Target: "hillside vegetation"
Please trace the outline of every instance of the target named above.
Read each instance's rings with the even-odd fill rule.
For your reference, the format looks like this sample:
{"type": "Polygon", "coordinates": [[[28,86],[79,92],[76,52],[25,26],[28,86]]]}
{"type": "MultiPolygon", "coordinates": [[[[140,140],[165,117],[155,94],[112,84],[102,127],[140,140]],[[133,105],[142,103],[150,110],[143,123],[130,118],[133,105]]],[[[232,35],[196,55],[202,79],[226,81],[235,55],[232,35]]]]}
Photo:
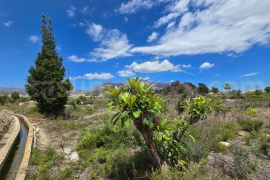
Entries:
{"type": "MultiPolygon", "coordinates": [[[[177,150],[177,157],[170,159],[172,152],[168,154],[167,160],[179,160],[173,165],[166,161],[168,166],[162,169],[158,167],[152,157],[146,142],[140,132],[131,119],[127,119],[123,122],[119,121],[112,122],[118,110],[114,109],[108,113],[109,96],[102,98],[92,98],[90,104],[71,103],[65,107],[65,114],[55,119],[47,119],[38,113],[35,103],[29,102],[25,99],[10,100],[1,107],[27,116],[36,128],[37,142],[32,153],[26,179],[136,179],[270,179],[270,103],[270,94],[265,93],[259,94],[242,94],[239,98],[233,92],[229,92],[227,101],[227,94],[217,93],[203,95],[211,100],[211,107],[212,113],[205,116],[203,121],[199,121],[191,125],[184,131],[187,124],[180,126],[179,132],[184,132],[185,136],[178,142],[180,149],[174,149],[175,145],[170,146],[170,150],[177,150]],[[44,144],[44,137],[49,143],[44,144]],[[73,157],[77,153],[79,159],[73,157]],[[27,101],[21,104],[20,100],[27,101]]],[[[160,115],[161,120],[176,121],[188,115],[190,111],[183,107],[188,99],[197,96],[204,97],[194,88],[194,92],[190,84],[181,92],[177,89],[179,85],[186,87],[186,84],[177,83],[170,85],[168,93],[163,95],[162,90],[154,95],[164,99],[164,108],[160,115]]],[[[159,141],[154,139],[158,150],[161,154],[166,155],[166,151],[161,151],[165,141],[171,135],[157,131],[152,131],[158,135],[153,137],[162,137],[159,141]]],[[[166,141],[167,146],[170,141],[166,141]]]]}

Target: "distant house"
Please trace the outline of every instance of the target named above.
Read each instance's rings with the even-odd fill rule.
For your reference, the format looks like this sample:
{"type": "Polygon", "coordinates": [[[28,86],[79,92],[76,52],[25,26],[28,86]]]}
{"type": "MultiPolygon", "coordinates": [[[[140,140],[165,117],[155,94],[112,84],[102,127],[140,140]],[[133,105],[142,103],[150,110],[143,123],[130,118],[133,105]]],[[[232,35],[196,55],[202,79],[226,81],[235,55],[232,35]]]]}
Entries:
{"type": "Polygon", "coordinates": [[[257,90],[249,90],[244,93],[251,94],[255,93],[255,91],[257,90]]]}

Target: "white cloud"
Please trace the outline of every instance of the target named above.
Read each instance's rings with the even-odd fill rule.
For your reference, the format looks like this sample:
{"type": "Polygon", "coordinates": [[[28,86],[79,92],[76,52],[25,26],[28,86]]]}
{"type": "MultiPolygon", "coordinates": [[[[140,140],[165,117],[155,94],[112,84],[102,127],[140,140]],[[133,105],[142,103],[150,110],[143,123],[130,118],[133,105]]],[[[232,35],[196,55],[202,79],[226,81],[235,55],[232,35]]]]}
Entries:
{"type": "Polygon", "coordinates": [[[128,18],[126,17],[124,17],[124,21],[127,22],[128,22],[128,18]]]}
{"type": "Polygon", "coordinates": [[[39,37],[37,36],[31,36],[29,37],[29,41],[31,41],[33,43],[37,42],[39,39],[39,37]]]}
{"type": "Polygon", "coordinates": [[[118,10],[121,14],[129,14],[137,12],[140,9],[149,9],[155,4],[150,0],[132,0],[125,4],[123,2],[118,10]]]}
{"type": "Polygon", "coordinates": [[[7,27],[10,27],[13,23],[13,21],[6,21],[8,22],[3,22],[3,25],[7,27]]]}
{"type": "Polygon", "coordinates": [[[84,15],[85,14],[86,14],[88,9],[88,8],[89,7],[85,6],[82,11],[84,15]]]}
{"type": "Polygon", "coordinates": [[[67,12],[69,17],[74,17],[75,16],[75,12],[76,8],[75,7],[71,5],[69,10],[66,10],[66,12],[67,12]]]}
{"type": "Polygon", "coordinates": [[[132,70],[136,72],[145,73],[154,73],[167,71],[176,72],[182,71],[180,69],[180,65],[174,65],[167,60],[163,60],[162,62],[156,61],[147,61],[140,64],[139,64],[136,62],[134,62],[130,65],[125,66],[126,68],[130,68],[132,70]]]}
{"type": "Polygon", "coordinates": [[[181,66],[184,68],[191,68],[191,65],[189,63],[188,65],[184,64],[181,66]]]}
{"type": "Polygon", "coordinates": [[[183,54],[188,54],[221,53],[228,52],[237,54],[245,51],[255,44],[265,45],[269,43],[270,37],[270,13],[269,9],[270,5],[270,1],[252,0],[249,1],[243,0],[234,1],[236,0],[202,0],[196,1],[194,0],[187,5],[194,8],[182,8],[183,16],[177,17],[177,13],[182,14],[173,7],[178,7],[178,3],[173,3],[167,14],[159,19],[154,25],[158,27],[163,24],[173,22],[179,22],[172,28],[167,29],[164,35],[160,37],[159,41],[155,45],[140,47],[135,47],[130,51],[134,53],[136,52],[164,56],[175,56],[183,54]],[[174,19],[182,17],[180,20],[174,19]],[[194,9],[198,9],[195,12],[194,9]]]}
{"type": "Polygon", "coordinates": [[[151,79],[148,77],[144,77],[146,78],[141,78],[142,80],[149,81],[151,79]]]}
{"type": "Polygon", "coordinates": [[[215,74],[215,76],[219,76],[221,74],[215,74]]]}
{"type": "Polygon", "coordinates": [[[102,26],[94,23],[92,23],[92,25],[91,23],[86,31],[86,33],[92,37],[94,41],[98,41],[101,40],[102,36],[102,30],[103,30],[102,26]]]}
{"type": "Polygon", "coordinates": [[[157,38],[158,37],[158,33],[156,32],[154,32],[148,37],[147,42],[151,42],[157,38]]]}
{"type": "Polygon", "coordinates": [[[258,72],[253,72],[255,73],[244,74],[246,75],[240,76],[241,77],[246,77],[253,76],[258,74],[258,72]]]}
{"type": "Polygon", "coordinates": [[[167,15],[162,17],[157,21],[155,22],[154,27],[157,28],[164,24],[168,23],[169,22],[180,15],[179,13],[171,13],[167,15]]]}
{"type": "Polygon", "coordinates": [[[170,9],[172,12],[176,12],[183,13],[187,11],[188,11],[188,6],[190,2],[190,0],[179,0],[174,2],[173,3],[171,7],[170,5],[170,9]]]}
{"type": "Polygon", "coordinates": [[[126,34],[121,34],[119,30],[115,29],[107,31],[105,32],[102,41],[101,39],[101,44],[99,48],[95,48],[90,54],[94,57],[93,58],[92,62],[104,61],[108,61],[107,60],[119,57],[124,57],[131,56],[131,54],[129,52],[130,48],[131,50],[132,45],[129,44],[126,34]]]}
{"type": "Polygon", "coordinates": [[[71,55],[71,56],[66,57],[69,58],[67,59],[73,62],[83,62],[87,59],[83,58],[79,58],[79,57],[75,55],[71,55]]]}
{"type": "Polygon", "coordinates": [[[79,25],[81,27],[85,26],[85,24],[81,22],[77,25],[79,25]]]}
{"type": "Polygon", "coordinates": [[[123,71],[119,71],[117,72],[119,76],[124,77],[130,77],[135,75],[135,73],[131,70],[121,70],[123,71]]]}
{"type": "Polygon", "coordinates": [[[166,29],[168,29],[172,28],[175,24],[175,22],[170,22],[172,23],[169,23],[166,29]]]}
{"type": "Polygon", "coordinates": [[[57,45],[56,48],[56,50],[61,51],[62,47],[61,49],[61,45],[57,45]]]}
{"type": "Polygon", "coordinates": [[[74,80],[81,79],[92,80],[96,79],[101,80],[107,80],[113,78],[114,76],[109,73],[100,73],[102,74],[94,73],[88,73],[82,76],[72,77],[69,79],[74,80]]]}
{"type": "Polygon", "coordinates": [[[207,69],[209,69],[213,67],[215,65],[213,64],[208,63],[210,62],[206,62],[201,65],[200,66],[200,71],[207,69]]]}

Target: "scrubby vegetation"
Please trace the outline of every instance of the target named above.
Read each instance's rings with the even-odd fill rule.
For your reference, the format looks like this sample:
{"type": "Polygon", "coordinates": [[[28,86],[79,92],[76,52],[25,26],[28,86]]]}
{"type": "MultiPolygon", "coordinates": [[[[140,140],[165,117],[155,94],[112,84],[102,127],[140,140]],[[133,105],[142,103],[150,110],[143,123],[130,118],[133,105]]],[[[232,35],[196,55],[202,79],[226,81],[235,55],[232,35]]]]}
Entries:
{"type": "MultiPolygon", "coordinates": [[[[151,96],[145,94],[149,99],[143,103],[139,92],[128,93],[123,89],[130,90],[130,84],[117,92],[121,94],[115,101],[121,109],[114,106],[109,96],[102,98],[92,98],[78,97],[74,100],[76,108],[71,103],[65,107],[65,116],[59,116],[56,120],[46,119],[38,112],[35,102],[24,102],[20,105],[20,98],[13,102],[11,97],[6,96],[5,105],[0,107],[25,115],[36,125],[44,131],[50,143],[41,147],[39,139],[42,134],[37,133],[37,144],[32,153],[26,179],[162,179],[269,179],[270,147],[270,110],[269,106],[270,94],[266,93],[260,94],[240,94],[245,98],[236,98],[232,101],[222,100],[227,94],[217,93],[211,96],[205,95],[209,98],[201,96],[194,99],[195,95],[189,87],[181,93],[158,94],[160,102],[162,100],[162,111],[153,117],[149,116],[143,122],[143,127],[149,131],[159,156],[166,162],[167,168],[159,168],[152,156],[146,141],[142,134],[134,124],[134,118],[142,116],[144,111],[139,105],[151,105],[151,96]],[[200,114],[200,119],[206,119],[192,124],[188,119],[195,114],[200,114]],[[211,111],[205,107],[196,113],[203,101],[208,104],[211,111]],[[79,160],[71,160],[71,152],[78,152],[79,160]],[[133,114],[129,117],[127,112],[123,121],[119,113],[123,114],[126,110],[133,114]],[[155,117],[160,117],[159,125],[155,124],[155,117]],[[108,107],[111,107],[111,112],[108,112],[108,107]],[[92,103],[80,104],[88,101],[92,103]],[[131,99],[136,97],[137,102],[131,99]],[[118,114],[120,119],[115,118],[118,114]],[[66,152],[69,147],[70,153],[66,152]]],[[[234,91],[228,92],[228,98],[234,97],[234,91]]],[[[180,84],[174,83],[175,87],[180,84]]],[[[117,90],[108,89],[112,92],[117,90]]],[[[178,92],[171,89],[171,92],[178,92]]],[[[152,94],[153,98],[157,96],[152,94]]]]}

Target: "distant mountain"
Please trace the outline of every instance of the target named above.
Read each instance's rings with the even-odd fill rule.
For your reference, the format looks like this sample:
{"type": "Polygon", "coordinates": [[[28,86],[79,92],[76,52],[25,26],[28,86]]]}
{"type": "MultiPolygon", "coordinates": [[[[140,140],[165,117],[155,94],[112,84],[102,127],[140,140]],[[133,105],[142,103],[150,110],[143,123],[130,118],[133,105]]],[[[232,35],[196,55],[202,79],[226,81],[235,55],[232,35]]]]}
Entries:
{"type": "Polygon", "coordinates": [[[7,94],[5,93],[10,94],[13,92],[18,92],[20,94],[27,94],[24,88],[6,88],[0,87],[0,94],[7,94]]]}
{"type": "MultiPolygon", "coordinates": [[[[104,86],[106,86],[105,85],[111,88],[113,88],[116,86],[122,86],[127,82],[119,83],[107,82],[95,88],[92,88],[88,90],[77,90],[75,89],[70,92],[70,94],[75,96],[84,95],[88,95],[92,96],[93,95],[97,96],[105,92],[106,90],[104,86]]],[[[6,88],[0,87],[0,94],[3,93],[11,94],[13,92],[19,92],[19,94],[27,94],[25,89],[23,88],[6,88]]],[[[161,89],[169,85],[168,83],[158,82],[154,82],[146,80],[143,80],[144,83],[148,85],[149,85],[155,84],[152,88],[153,91],[161,89]]]]}
{"type": "MultiPolygon", "coordinates": [[[[87,91],[86,91],[85,95],[90,96],[88,95],[92,96],[94,96],[92,95],[97,96],[105,92],[106,90],[107,89],[103,86],[109,86],[107,87],[114,88],[116,86],[122,86],[127,82],[121,83],[115,83],[111,82],[107,82],[95,88],[90,89],[87,91]]],[[[157,88],[158,90],[163,88],[169,85],[168,84],[168,83],[157,82],[156,84],[156,82],[152,82],[147,80],[143,80],[143,81],[145,84],[150,85],[154,84],[154,87],[153,85],[152,89],[154,92],[157,88]]]]}

